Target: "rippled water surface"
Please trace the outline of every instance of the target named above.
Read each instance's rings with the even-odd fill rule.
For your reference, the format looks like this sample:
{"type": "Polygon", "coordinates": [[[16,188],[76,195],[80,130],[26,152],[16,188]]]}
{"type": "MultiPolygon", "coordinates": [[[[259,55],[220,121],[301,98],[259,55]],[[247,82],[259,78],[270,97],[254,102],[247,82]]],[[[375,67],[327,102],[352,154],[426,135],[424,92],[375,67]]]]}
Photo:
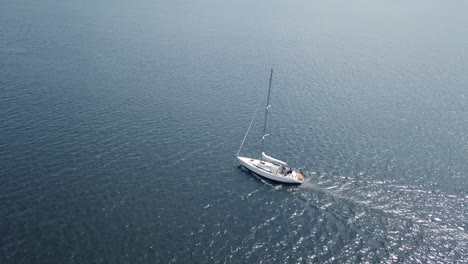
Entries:
{"type": "MultiPolygon", "coordinates": [[[[464,1],[242,1],[149,1],[116,1],[0,0],[0,205],[0,263],[369,263],[418,262],[468,263],[468,8],[464,1]],[[259,178],[240,167],[234,156],[244,135],[258,99],[266,98],[269,70],[275,68],[266,152],[306,172],[306,182],[300,186],[279,185],[259,178]]],[[[243,149],[243,155],[259,156],[263,114],[260,110],[243,149]]]]}

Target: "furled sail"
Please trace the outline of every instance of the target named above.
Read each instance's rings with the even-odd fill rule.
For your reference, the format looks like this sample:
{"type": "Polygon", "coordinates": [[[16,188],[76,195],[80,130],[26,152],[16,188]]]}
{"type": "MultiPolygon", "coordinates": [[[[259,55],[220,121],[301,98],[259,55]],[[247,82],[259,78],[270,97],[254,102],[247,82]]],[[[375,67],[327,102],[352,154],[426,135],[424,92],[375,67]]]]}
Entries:
{"type": "Polygon", "coordinates": [[[262,153],[262,158],[267,161],[271,162],[275,164],[286,166],[287,164],[287,163],[280,160],[274,158],[267,155],[263,152],[262,153]]]}

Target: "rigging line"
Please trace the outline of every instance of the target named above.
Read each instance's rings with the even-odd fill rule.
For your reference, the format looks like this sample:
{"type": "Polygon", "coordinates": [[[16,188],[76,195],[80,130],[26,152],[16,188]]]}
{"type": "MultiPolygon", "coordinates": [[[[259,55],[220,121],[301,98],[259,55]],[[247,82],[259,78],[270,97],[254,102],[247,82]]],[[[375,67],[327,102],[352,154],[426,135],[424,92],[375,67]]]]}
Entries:
{"type": "Polygon", "coordinates": [[[249,132],[256,115],[257,112],[259,108],[259,106],[261,102],[260,98],[259,98],[256,109],[253,116],[246,133],[243,140],[237,153],[236,156],[239,156],[239,154],[242,148],[247,136],[249,132]]]}

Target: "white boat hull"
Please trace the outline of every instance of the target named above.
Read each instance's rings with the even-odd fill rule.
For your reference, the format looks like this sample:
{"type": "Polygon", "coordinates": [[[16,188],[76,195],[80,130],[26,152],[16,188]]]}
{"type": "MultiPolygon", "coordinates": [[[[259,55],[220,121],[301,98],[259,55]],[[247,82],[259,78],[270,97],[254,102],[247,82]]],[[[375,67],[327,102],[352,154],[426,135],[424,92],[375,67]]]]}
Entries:
{"type": "Polygon", "coordinates": [[[261,176],[278,182],[287,183],[298,184],[302,184],[304,180],[302,172],[291,171],[290,173],[284,173],[284,174],[280,172],[280,167],[270,162],[244,157],[238,157],[239,161],[244,167],[257,174],[261,176]]]}

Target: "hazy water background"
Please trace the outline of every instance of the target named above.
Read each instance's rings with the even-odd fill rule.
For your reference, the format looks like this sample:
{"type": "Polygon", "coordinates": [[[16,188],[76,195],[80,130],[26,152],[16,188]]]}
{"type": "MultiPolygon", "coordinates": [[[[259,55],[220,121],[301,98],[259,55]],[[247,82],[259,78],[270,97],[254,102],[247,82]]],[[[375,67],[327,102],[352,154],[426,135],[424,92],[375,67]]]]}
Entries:
{"type": "MultiPolygon", "coordinates": [[[[0,263],[196,263],[215,262],[286,263],[425,262],[468,263],[468,4],[464,1],[211,1],[116,1],[0,0],[0,263]],[[270,67],[275,68],[267,152],[305,171],[308,176],[302,187],[284,186],[266,182],[238,167],[235,155],[259,98],[265,98],[270,67]]],[[[243,150],[244,155],[258,155],[263,116],[261,111],[243,150]]]]}

